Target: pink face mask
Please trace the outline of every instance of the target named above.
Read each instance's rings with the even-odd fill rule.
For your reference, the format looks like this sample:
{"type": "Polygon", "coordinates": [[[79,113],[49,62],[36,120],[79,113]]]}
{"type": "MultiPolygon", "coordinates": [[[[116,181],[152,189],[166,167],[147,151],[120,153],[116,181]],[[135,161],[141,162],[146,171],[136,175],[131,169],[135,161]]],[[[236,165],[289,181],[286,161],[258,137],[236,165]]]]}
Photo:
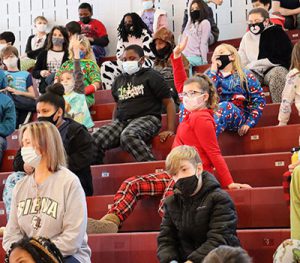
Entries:
{"type": "Polygon", "coordinates": [[[185,96],[183,98],[183,102],[184,108],[190,112],[200,109],[202,109],[206,107],[206,103],[203,99],[203,96],[206,94],[201,94],[203,95],[191,97],[185,96]]]}

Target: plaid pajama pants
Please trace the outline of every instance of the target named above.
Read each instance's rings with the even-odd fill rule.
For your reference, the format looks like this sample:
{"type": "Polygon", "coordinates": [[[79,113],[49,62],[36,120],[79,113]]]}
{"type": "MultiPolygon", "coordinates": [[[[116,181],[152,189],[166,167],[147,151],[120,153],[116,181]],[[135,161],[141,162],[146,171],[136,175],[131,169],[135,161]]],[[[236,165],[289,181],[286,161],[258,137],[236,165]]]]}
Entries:
{"type": "Polygon", "coordinates": [[[97,150],[95,158],[95,163],[103,163],[103,159],[105,154],[105,151],[116,147],[121,146],[122,149],[127,151],[132,154],[137,161],[151,161],[155,160],[150,148],[146,143],[154,137],[159,131],[161,127],[161,121],[157,117],[150,115],[145,116],[137,118],[132,120],[124,121],[115,120],[110,124],[103,126],[99,130],[92,134],[97,150]]]}
{"type": "Polygon", "coordinates": [[[138,200],[152,196],[163,196],[160,204],[159,211],[160,215],[164,214],[163,213],[162,207],[164,199],[168,196],[173,194],[173,189],[174,181],[170,178],[172,177],[165,172],[161,172],[163,173],[158,173],[131,177],[124,181],[117,192],[114,197],[114,201],[113,205],[109,209],[108,213],[112,213],[118,216],[122,223],[130,214],[134,209],[138,201],[138,200]]]}

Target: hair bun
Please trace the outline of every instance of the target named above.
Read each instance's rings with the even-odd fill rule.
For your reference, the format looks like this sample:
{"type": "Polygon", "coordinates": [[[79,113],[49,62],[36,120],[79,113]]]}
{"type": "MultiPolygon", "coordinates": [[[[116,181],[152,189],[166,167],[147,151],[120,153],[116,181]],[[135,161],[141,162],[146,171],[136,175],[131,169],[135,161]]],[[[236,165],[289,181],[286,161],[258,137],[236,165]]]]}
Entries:
{"type": "Polygon", "coordinates": [[[63,96],[65,91],[64,88],[64,86],[60,83],[56,83],[47,87],[47,92],[48,92],[61,96],[63,96]]]}

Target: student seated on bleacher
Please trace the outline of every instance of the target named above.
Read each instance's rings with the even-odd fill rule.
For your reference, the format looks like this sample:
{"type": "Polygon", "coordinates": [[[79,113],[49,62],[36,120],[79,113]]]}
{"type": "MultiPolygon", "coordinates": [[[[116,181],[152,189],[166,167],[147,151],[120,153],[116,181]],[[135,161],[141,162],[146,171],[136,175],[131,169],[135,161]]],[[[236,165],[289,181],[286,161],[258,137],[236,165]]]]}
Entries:
{"type": "Polygon", "coordinates": [[[155,7],[155,0],[140,0],[142,5],[142,9],[139,13],[140,16],[151,32],[154,33],[163,27],[168,28],[168,22],[167,13],[165,10],[159,9],[155,7]]]}
{"type": "MultiPolygon", "coordinates": [[[[7,31],[5,31],[0,34],[0,53],[5,47],[9,46],[13,46],[15,42],[15,36],[13,32],[7,31]]],[[[5,64],[4,66],[2,59],[0,62],[0,69],[5,69],[5,64]]]]}
{"type": "Polygon", "coordinates": [[[36,34],[29,36],[28,40],[27,41],[25,52],[27,57],[35,60],[41,52],[41,51],[46,49],[48,39],[47,38],[47,29],[48,23],[47,19],[43,16],[37,16],[34,20],[34,26],[36,30],[36,34]]]}
{"type": "Polygon", "coordinates": [[[289,69],[292,49],[292,44],[288,36],[280,26],[271,24],[268,11],[262,8],[257,8],[249,11],[248,22],[249,30],[243,37],[240,44],[239,51],[241,58],[242,66],[245,67],[253,72],[262,85],[267,85],[270,90],[272,100],[275,104],[281,101],[281,94],[284,87],[285,79],[289,69]]]}
{"type": "Polygon", "coordinates": [[[53,242],[47,238],[43,237],[25,237],[20,240],[14,243],[11,247],[7,254],[6,253],[5,263],[15,263],[19,262],[34,263],[61,263],[65,262],[64,258],[59,250],[53,242]]]}
{"type": "Polygon", "coordinates": [[[272,0],[272,5],[274,12],[278,12],[279,13],[285,17],[285,28],[290,30],[291,29],[299,29],[300,27],[300,2],[297,0],[272,0]]]}
{"type": "Polygon", "coordinates": [[[204,259],[202,263],[251,263],[253,262],[245,250],[240,247],[232,247],[224,245],[222,245],[212,250],[204,259]]]}
{"type": "Polygon", "coordinates": [[[300,42],[295,44],[292,52],[291,69],[286,78],[286,81],[284,89],[282,93],[281,105],[280,106],[278,118],[279,122],[279,126],[287,125],[292,111],[291,107],[294,102],[300,116],[300,42]]]}
{"type": "Polygon", "coordinates": [[[85,92],[85,87],[83,79],[83,74],[80,65],[80,49],[81,41],[78,35],[74,35],[70,43],[70,47],[73,51],[74,57],[74,70],[67,71],[63,71],[58,78],[58,83],[62,84],[64,88],[64,97],[66,104],[66,116],[71,118],[79,123],[84,125],[88,129],[94,126],[88,106],[86,101],[85,92]]]}
{"type": "Polygon", "coordinates": [[[283,28],[284,28],[285,20],[285,18],[277,12],[278,13],[274,13],[272,9],[271,10],[272,4],[272,0],[252,0],[252,7],[255,8],[263,8],[267,10],[269,12],[270,16],[270,20],[272,24],[279,25],[283,28]]]}
{"type": "Polygon", "coordinates": [[[174,181],[174,194],[166,199],[164,203],[164,214],[160,228],[160,232],[157,240],[158,244],[157,255],[161,263],[178,262],[201,262],[210,251],[222,245],[235,246],[239,246],[240,244],[236,231],[237,223],[237,216],[233,202],[228,193],[220,189],[220,185],[214,176],[204,170],[201,159],[195,148],[183,145],[173,149],[168,156],[166,160],[166,169],[174,181]]]}
{"type": "Polygon", "coordinates": [[[96,163],[102,163],[106,150],[120,146],[125,150],[132,154],[137,161],[148,161],[155,160],[150,148],[147,144],[154,136],[158,134],[161,127],[161,118],[162,106],[164,105],[166,109],[168,117],[167,130],[160,133],[160,137],[163,141],[169,136],[175,134],[175,118],[176,118],[174,101],[171,97],[170,89],[162,76],[151,68],[142,68],[145,59],[143,49],[137,45],[131,45],[125,49],[122,62],[124,73],[115,79],[112,88],[112,94],[116,102],[113,119],[112,123],[102,127],[93,134],[94,142],[97,148],[97,154],[96,163]]]}
{"type": "Polygon", "coordinates": [[[199,66],[207,63],[208,46],[215,41],[215,36],[213,35],[212,26],[211,20],[213,20],[212,15],[213,15],[211,9],[201,0],[194,0],[189,2],[189,8],[188,6],[189,14],[188,21],[186,26],[183,32],[183,36],[188,36],[188,42],[186,47],[183,53],[189,61],[190,65],[190,77],[192,74],[192,66],[199,66]]]}
{"type": "MultiPolygon", "coordinates": [[[[67,155],[68,167],[73,173],[77,175],[85,192],[86,196],[93,196],[93,188],[91,171],[90,166],[92,162],[91,157],[93,154],[93,146],[92,137],[84,126],[68,118],[64,118],[65,108],[65,101],[63,97],[64,89],[62,85],[58,84],[54,84],[53,86],[49,86],[46,93],[38,98],[37,107],[38,121],[46,121],[52,123],[57,127],[62,139],[65,151],[67,155]]],[[[30,164],[26,163],[22,157],[20,148],[15,157],[13,165],[14,167],[14,172],[7,178],[3,192],[3,198],[7,216],[10,214],[12,193],[15,186],[18,181],[27,175],[31,175],[34,171],[34,169],[30,164]]]]}
{"type": "Polygon", "coordinates": [[[26,71],[20,71],[18,66],[19,62],[18,51],[14,46],[8,46],[1,50],[1,58],[7,70],[4,71],[6,78],[7,87],[5,89],[6,94],[10,96],[13,100],[15,105],[16,111],[16,129],[18,129],[21,124],[28,121],[31,114],[35,109],[36,102],[35,101],[35,93],[33,88],[33,84],[32,77],[30,73],[26,71]]]}
{"type": "Polygon", "coordinates": [[[70,21],[72,22],[68,22],[65,27],[66,27],[67,33],[68,31],[69,40],[71,40],[72,36],[76,35],[80,35],[81,33],[81,27],[79,23],[75,21],[70,21]]]}
{"type": "Polygon", "coordinates": [[[92,18],[93,12],[92,6],[88,3],[81,3],[78,9],[79,15],[80,20],[79,23],[81,27],[81,33],[87,37],[93,50],[93,52],[97,61],[99,61],[100,58],[104,57],[106,53],[104,48],[109,44],[109,41],[107,31],[103,23],[96,19],[92,18]]]}
{"type": "Polygon", "coordinates": [[[118,35],[117,50],[116,55],[117,61],[107,61],[102,64],[101,69],[101,77],[102,81],[103,89],[111,89],[112,84],[116,77],[123,73],[121,60],[124,52],[125,48],[131,45],[138,45],[142,47],[144,51],[145,57],[144,67],[153,67],[153,62],[154,56],[150,48],[150,44],[152,40],[152,34],[149,30],[147,26],[143,21],[140,16],[135,13],[126,13],[123,17],[118,27],[118,35]]]}
{"type": "MultiPolygon", "coordinates": [[[[14,103],[11,98],[2,92],[0,90],[0,166],[1,166],[3,155],[7,147],[7,144],[6,137],[10,135],[14,132],[16,125],[16,116],[15,107],[14,103]]],[[[1,75],[4,73],[0,70],[0,83],[2,83],[5,78],[1,75]]]]}
{"type": "MultiPolygon", "coordinates": [[[[94,54],[89,41],[85,36],[81,35],[79,36],[80,46],[80,66],[83,72],[84,90],[86,97],[86,101],[89,108],[95,103],[94,93],[100,88],[101,81],[99,68],[95,60],[94,54]]],[[[74,71],[75,67],[74,62],[74,53],[72,43],[69,46],[69,60],[62,64],[55,74],[55,82],[57,82],[61,75],[65,71],[74,71]]]]}
{"type": "Polygon", "coordinates": [[[34,168],[34,173],[25,177],[19,181],[13,191],[13,193],[10,216],[4,232],[3,242],[2,244],[5,251],[8,252],[13,243],[17,242],[24,237],[40,236],[49,238],[61,252],[65,258],[64,262],[68,263],[81,262],[90,262],[91,252],[87,243],[87,236],[86,232],[87,220],[87,209],[85,196],[79,180],[76,175],[66,168],[67,164],[61,136],[56,127],[49,122],[40,122],[30,123],[22,127],[20,132],[21,152],[22,157],[27,164],[34,168]]]}
{"type": "MultiPolygon", "coordinates": [[[[217,97],[215,87],[206,75],[201,77],[187,80],[184,86],[183,93],[183,98],[184,106],[191,112],[179,126],[177,132],[174,142],[173,147],[185,144],[196,147],[203,161],[203,170],[213,173],[214,167],[218,174],[218,178],[223,188],[235,189],[244,188],[251,188],[246,184],[234,183],[225,161],[221,154],[215,133],[215,125],[213,117],[213,112],[217,106],[217,97]]],[[[164,196],[161,202],[163,204],[164,198],[173,194],[173,188],[174,182],[169,174],[165,172],[139,176],[129,178],[123,182],[114,198],[114,203],[111,207],[106,216],[99,220],[89,219],[88,228],[88,232],[94,233],[117,232],[120,225],[130,214],[133,210],[137,202],[137,200],[151,196],[164,196]]],[[[160,214],[164,213],[159,209],[160,214]]]]}
{"type": "Polygon", "coordinates": [[[55,74],[62,64],[67,60],[69,55],[68,52],[69,41],[67,32],[65,28],[61,26],[54,26],[48,35],[48,39],[47,48],[38,55],[36,63],[34,68],[32,72],[33,78],[40,80],[38,89],[41,94],[45,93],[47,85],[53,84],[55,74]]]}

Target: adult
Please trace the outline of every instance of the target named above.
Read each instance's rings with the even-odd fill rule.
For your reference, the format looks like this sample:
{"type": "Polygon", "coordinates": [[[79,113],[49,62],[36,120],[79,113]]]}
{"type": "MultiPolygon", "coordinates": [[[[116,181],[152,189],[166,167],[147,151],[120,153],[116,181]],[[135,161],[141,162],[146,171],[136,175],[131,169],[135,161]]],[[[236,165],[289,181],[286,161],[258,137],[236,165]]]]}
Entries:
{"type": "Polygon", "coordinates": [[[287,29],[293,29],[300,28],[300,2],[297,0],[272,0],[272,7],[274,12],[278,12],[279,13],[285,17],[285,22],[284,27],[287,29]]]}
{"type": "Polygon", "coordinates": [[[270,24],[269,12],[262,8],[257,8],[250,11],[248,17],[248,21],[249,31],[244,35],[240,44],[239,50],[242,66],[251,70],[262,85],[267,85],[270,90],[272,101],[278,104],[281,100],[281,96],[285,83],[286,76],[290,65],[292,49],[292,43],[287,35],[280,26],[270,24]]]}
{"type": "Polygon", "coordinates": [[[11,245],[26,236],[40,236],[49,238],[61,252],[65,258],[65,262],[69,263],[90,262],[91,252],[87,243],[86,227],[87,217],[87,210],[85,196],[78,177],[66,168],[66,161],[62,139],[56,127],[49,122],[38,122],[28,124],[22,127],[20,132],[21,154],[25,162],[34,168],[34,173],[25,177],[19,181],[13,191],[13,195],[10,216],[4,233],[3,242],[3,247],[5,251],[9,251],[11,245]]]}
{"type": "Polygon", "coordinates": [[[150,48],[150,44],[152,40],[152,35],[147,26],[143,21],[140,16],[135,13],[126,13],[123,17],[118,27],[118,38],[116,54],[117,61],[108,61],[104,62],[101,66],[101,76],[103,89],[111,89],[112,84],[116,77],[123,73],[121,61],[125,48],[131,45],[138,45],[142,47],[144,51],[145,57],[144,67],[153,67],[153,62],[154,56],[150,48]]]}
{"type": "Polygon", "coordinates": [[[43,94],[46,92],[46,87],[53,83],[55,74],[60,67],[68,58],[68,49],[69,41],[67,32],[65,28],[61,26],[54,26],[49,34],[48,39],[47,48],[38,55],[36,63],[34,68],[32,72],[33,77],[39,80],[39,92],[43,94]]]}
{"type": "Polygon", "coordinates": [[[104,47],[106,47],[109,43],[108,35],[105,27],[103,23],[96,19],[92,18],[93,12],[92,6],[90,4],[86,3],[81,3],[78,9],[80,21],[79,22],[81,26],[82,31],[81,29],[82,34],[86,36],[90,42],[91,45],[97,61],[101,58],[105,56],[106,54],[104,47]]]}
{"type": "Polygon", "coordinates": [[[155,0],[141,0],[142,8],[142,9],[139,13],[139,15],[152,33],[154,33],[158,30],[163,27],[168,28],[168,23],[167,12],[164,10],[156,8],[155,4],[155,0]]]}

